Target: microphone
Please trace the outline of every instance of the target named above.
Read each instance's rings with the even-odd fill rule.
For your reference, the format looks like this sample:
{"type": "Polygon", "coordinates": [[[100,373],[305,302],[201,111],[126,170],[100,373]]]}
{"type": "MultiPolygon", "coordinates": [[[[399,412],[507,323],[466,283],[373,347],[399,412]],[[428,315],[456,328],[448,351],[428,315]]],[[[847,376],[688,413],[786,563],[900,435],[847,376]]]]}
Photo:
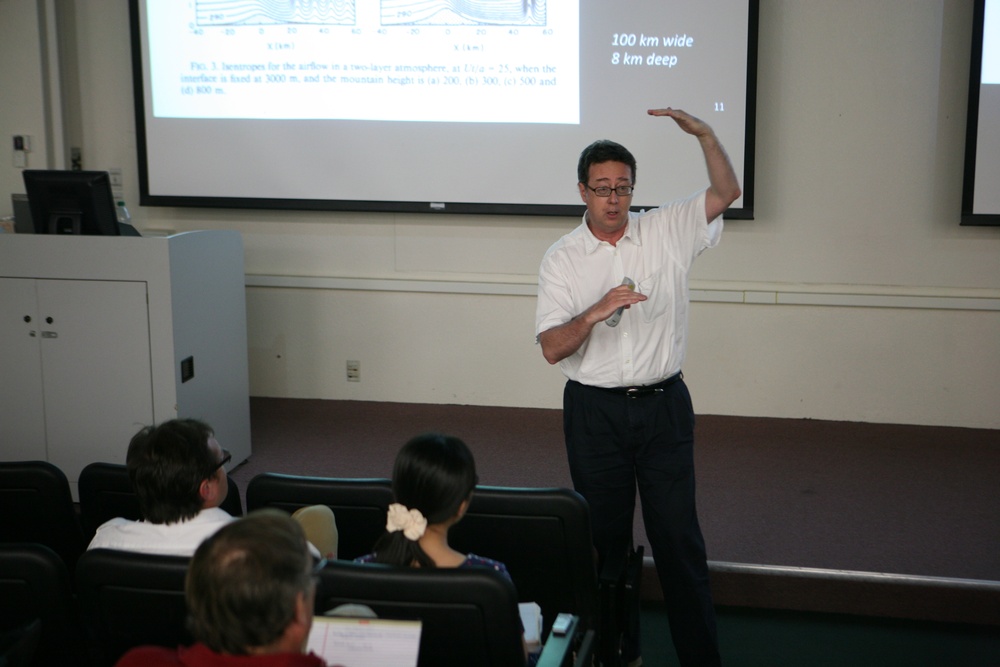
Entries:
{"type": "MultiPolygon", "coordinates": [[[[616,327],[619,323],[623,312],[626,306],[621,306],[604,322],[611,327],[616,327]]],[[[635,289],[635,283],[629,277],[625,277],[621,284],[628,287],[631,291],[635,289]]]]}

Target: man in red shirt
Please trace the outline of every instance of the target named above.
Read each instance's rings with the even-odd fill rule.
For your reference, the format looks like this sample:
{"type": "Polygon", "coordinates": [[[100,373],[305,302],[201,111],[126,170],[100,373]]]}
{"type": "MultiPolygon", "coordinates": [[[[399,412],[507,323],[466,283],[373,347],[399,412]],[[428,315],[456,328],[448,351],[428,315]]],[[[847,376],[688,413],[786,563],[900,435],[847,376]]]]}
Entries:
{"type": "Polygon", "coordinates": [[[191,630],[197,641],[193,646],[174,649],[148,646],[132,649],[118,661],[117,667],[325,667],[325,661],[305,650],[312,623],[315,594],[312,557],[303,532],[298,523],[280,512],[264,510],[227,524],[199,546],[189,566],[185,588],[191,630]]]}

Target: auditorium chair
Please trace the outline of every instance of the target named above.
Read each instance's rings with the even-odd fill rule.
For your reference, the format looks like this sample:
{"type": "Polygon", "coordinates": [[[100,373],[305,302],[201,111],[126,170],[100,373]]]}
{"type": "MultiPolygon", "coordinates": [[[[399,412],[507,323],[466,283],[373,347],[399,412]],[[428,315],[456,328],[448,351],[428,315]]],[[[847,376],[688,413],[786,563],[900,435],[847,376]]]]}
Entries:
{"type": "Polygon", "coordinates": [[[68,570],[72,572],[77,559],[86,547],[86,542],[74,504],[66,475],[54,464],[44,461],[23,461],[19,462],[0,462],[0,542],[8,543],[17,542],[39,543],[49,547],[62,558],[68,570]]]}
{"type": "MultiPolygon", "coordinates": [[[[15,644],[19,641],[32,642],[31,635],[34,631],[26,627],[31,621],[39,621],[37,640],[32,660],[24,664],[45,665],[86,665],[85,646],[77,612],[70,573],[61,557],[48,547],[37,543],[0,543],[0,631],[7,641],[15,644]],[[19,638],[14,636],[18,631],[27,632],[19,638]]],[[[7,648],[23,659],[25,645],[14,646],[9,644],[7,648]]]]}
{"type": "MultiPolygon", "coordinates": [[[[108,520],[118,517],[134,520],[138,520],[142,518],[138,500],[132,488],[126,466],[122,464],[95,462],[84,467],[80,474],[78,482],[81,522],[88,544],[98,527],[108,520]]],[[[233,516],[243,516],[243,511],[239,489],[235,481],[227,474],[228,488],[226,499],[220,507],[233,516]]]]}
{"type": "MultiPolygon", "coordinates": [[[[499,573],[487,568],[402,568],[376,564],[362,564],[337,560],[329,562],[318,574],[319,580],[316,597],[316,613],[320,614],[344,604],[360,604],[371,608],[380,619],[421,620],[421,631],[418,667],[439,667],[443,665],[475,665],[479,667],[525,667],[521,623],[517,603],[517,593],[509,580],[499,573]]],[[[567,636],[544,646],[538,664],[556,667],[573,664],[571,653],[578,646],[577,638],[583,635],[575,618],[567,636]]]]}
{"type": "Polygon", "coordinates": [[[621,554],[621,558],[605,564],[599,574],[592,537],[589,506],[580,494],[567,488],[523,488],[476,486],[465,516],[449,530],[449,545],[464,553],[474,553],[501,561],[507,566],[521,601],[534,601],[541,607],[543,616],[543,637],[547,637],[556,615],[562,611],[578,615],[583,630],[593,629],[596,633],[595,653],[603,665],[617,665],[620,661],[621,640],[627,624],[637,622],[628,603],[637,595],[642,555],[621,554]]]}
{"type": "Polygon", "coordinates": [[[309,505],[326,505],[333,511],[339,533],[338,559],[349,560],[370,553],[376,541],[385,531],[387,509],[393,500],[390,480],[382,478],[334,478],[301,476],[273,473],[262,473],[254,477],[246,486],[247,511],[268,507],[278,508],[290,513],[309,505]]]}
{"type": "Polygon", "coordinates": [[[573,490],[561,488],[517,488],[477,486],[465,516],[449,530],[449,544],[462,553],[473,553],[503,562],[510,573],[521,601],[534,601],[542,608],[546,636],[557,613],[569,612],[579,616],[584,627],[595,627],[598,611],[598,574],[591,533],[589,509],[583,498],[573,490]]]}
{"type": "Polygon", "coordinates": [[[76,586],[81,618],[93,664],[97,667],[113,665],[128,649],[142,645],[155,645],[173,648],[194,643],[185,625],[187,612],[184,594],[184,580],[190,559],[182,557],[155,555],[103,549],[87,550],[80,558],[76,570],[76,586]]]}

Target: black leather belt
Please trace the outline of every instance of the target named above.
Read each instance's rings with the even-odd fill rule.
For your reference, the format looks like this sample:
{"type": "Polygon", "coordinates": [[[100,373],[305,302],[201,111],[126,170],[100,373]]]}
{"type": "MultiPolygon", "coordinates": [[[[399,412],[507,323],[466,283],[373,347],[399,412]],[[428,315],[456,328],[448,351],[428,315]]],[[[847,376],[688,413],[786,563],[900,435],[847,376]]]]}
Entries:
{"type": "Polygon", "coordinates": [[[663,392],[665,388],[673,384],[679,380],[683,379],[683,373],[679,372],[655,384],[639,386],[617,387],[610,388],[602,387],[591,387],[591,388],[626,396],[630,398],[639,398],[663,392]]]}

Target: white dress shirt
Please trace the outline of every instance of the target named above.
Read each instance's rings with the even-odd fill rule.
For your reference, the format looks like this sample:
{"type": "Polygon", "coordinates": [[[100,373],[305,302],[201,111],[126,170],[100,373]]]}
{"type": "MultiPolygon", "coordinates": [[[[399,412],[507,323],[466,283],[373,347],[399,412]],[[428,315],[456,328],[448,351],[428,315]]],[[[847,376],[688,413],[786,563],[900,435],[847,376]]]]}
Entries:
{"type": "Polygon", "coordinates": [[[220,508],[215,507],[202,510],[194,517],[186,521],[168,524],[157,524],[144,521],[135,521],[122,518],[115,518],[106,522],[99,527],[88,549],[103,548],[153,554],[184,556],[191,557],[202,541],[213,534],[223,526],[234,520],[232,516],[220,508]]]}
{"type": "Polygon", "coordinates": [[[680,371],[684,360],[688,328],[689,294],[688,278],[693,261],[703,251],[718,244],[723,228],[722,216],[708,223],[705,213],[705,195],[705,191],[644,213],[630,212],[625,233],[615,246],[597,239],[588,228],[585,213],[581,224],[550,247],[541,262],[536,317],[536,335],[567,322],[597,302],[611,289],[628,277],[636,283],[635,289],[649,298],[626,309],[618,326],[596,325],[583,345],[574,353],[560,362],[560,367],[567,378],[591,386],[616,387],[654,384],[680,371]]]}

